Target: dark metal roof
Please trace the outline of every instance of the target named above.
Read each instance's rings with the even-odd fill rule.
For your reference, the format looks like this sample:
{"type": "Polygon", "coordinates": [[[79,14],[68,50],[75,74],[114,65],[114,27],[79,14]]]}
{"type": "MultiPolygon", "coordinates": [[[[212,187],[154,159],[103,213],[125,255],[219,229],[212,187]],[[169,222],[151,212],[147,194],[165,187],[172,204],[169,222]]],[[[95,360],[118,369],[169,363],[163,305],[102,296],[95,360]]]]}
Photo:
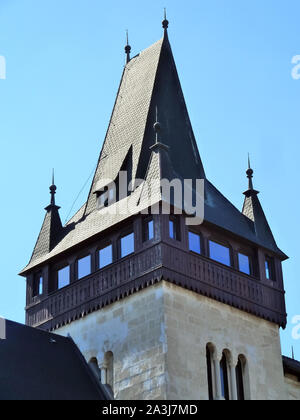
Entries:
{"type": "MultiPolygon", "coordinates": [[[[159,41],[132,59],[126,64],[108,129],[87,201],[83,207],[65,227],[60,241],[50,251],[44,244],[49,242],[47,236],[50,229],[45,229],[46,219],[38,241],[41,245],[35,251],[29,265],[22,271],[23,275],[36,266],[96,235],[125,219],[125,215],[106,216],[102,217],[100,212],[96,210],[96,191],[100,188],[101,180],[108,179],[115,180],[130,152],[132,157],[131,178],[145,179],[158,172],[168,178],[173,174],[180,179],[205,179],[205,207],[204,220],[276,253],[283,259],[287,258],[277,246],[262,209],[257,196],[246,197],[243,214],[226,199],[206,178],[182,91],[166,28],[164,37],[159,41]],[[158,108],[161,127],[160,138],[162,143],[168,146],[168,150],[160,152],[160,164],[153,154],[153,146],[155,139],[153,125],[156,120],[156,108],[158,108]],[[251,220],[250,214],[255,214],[255,220],[251,220]]],[[[143,201],[138,190],[130,196],[130,200],[143,201]]]]}
{"type": "Polygon", "coordinates": [[[67,338],[29,327],[10,321],[5,320],[5,339],[0,340],[0,400],[108,400],[107,393],[97,381],[79,350],[71,338],[67,338]]]}
{"type": "Polygon", "coordinates": [[[283,356],[283,361],[284,373],[293,375],[297,377],[299,382],[300,382],[300,362],[296,360],[283,356]]]}

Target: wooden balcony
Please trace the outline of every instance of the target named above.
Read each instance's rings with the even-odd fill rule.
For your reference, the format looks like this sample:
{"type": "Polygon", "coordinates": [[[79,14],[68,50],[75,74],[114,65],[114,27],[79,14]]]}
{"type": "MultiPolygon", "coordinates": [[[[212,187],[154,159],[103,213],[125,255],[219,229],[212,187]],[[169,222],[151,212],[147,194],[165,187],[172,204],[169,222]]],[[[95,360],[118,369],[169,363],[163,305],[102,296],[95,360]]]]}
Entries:
{"type": "Polygon", "coordinates": [[[245,275],[232,268],[224,266],[205,257],[188,252],[165,243],[157,243],[150,247],[129,256],[70,285],[43,298],[38,302],[32,302],[26,309],[26,321],[28,325],[45,329],[52,330],[99,309],[115,301],[123,298],[161,280],[165,280],[232,306],[238,308],[285,327],[286,323],[286,318],[284,298],[284,291],[272,286],[263,283],[253,277],[245,275]]]}

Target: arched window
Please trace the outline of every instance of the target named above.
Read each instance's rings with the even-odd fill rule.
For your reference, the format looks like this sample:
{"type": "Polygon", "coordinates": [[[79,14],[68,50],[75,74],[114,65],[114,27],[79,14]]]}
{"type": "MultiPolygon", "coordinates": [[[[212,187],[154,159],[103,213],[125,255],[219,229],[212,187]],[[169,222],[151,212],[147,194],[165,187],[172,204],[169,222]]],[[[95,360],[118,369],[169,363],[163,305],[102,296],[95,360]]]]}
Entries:
{"type": "Polygon", "coordinates": [[[213,348],[211,345],[207,345],[206,348],[207,368],[208,388],[208,396],[210,401],[214,400],[214,396],[213,379],[213,372],[214,370],[212,356],[213,352],[213,348]]]}
{"type": "Polygon", "coordinates": [[[99,367],[98,362],[96,358],[91,358],[90,362],[89,360],[89,365],[96,378],[100,383],[101,381],[101,372],[99,367]]]}
{"type": "Polygon", "coordinates": [[[245,369],[246,361],[244,357],[243,356],[239,356],[238,361],[238,363],[236,367],[236,373],[237,393],[237,399],[240,400],[245,400],[245,369]]]}
{"type": "Polygon", "coordinates": [[[102,383],[107,385],[108,384],[113,394],[114,388],[114,357],[113,352],[109,351],[105,353],[104,358],[102,376],[102,383]]]}
{"type": "Polygon", "coordinates": [[[226,354],[227,353],[223,352],[222,358],[220,362],[220,372],[221,388],[221,392],[222,396],[225,400],[229,400],[230,399],[229,390],[229,383],[228,370],[228,366],[226,354]]]}

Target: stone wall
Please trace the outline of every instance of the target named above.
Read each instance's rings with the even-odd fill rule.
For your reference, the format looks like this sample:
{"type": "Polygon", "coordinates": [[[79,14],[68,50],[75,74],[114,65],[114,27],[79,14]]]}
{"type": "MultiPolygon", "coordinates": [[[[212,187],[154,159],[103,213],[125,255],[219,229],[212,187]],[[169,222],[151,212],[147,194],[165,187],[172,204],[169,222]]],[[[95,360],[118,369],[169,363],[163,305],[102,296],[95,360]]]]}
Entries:
{"type": "Polygon", "coordinates": [[[165,282],[161,282],[59,329],[56,333],[64,335],[70,334],[88,361],[95,357],[101,367],[106,352],[111,351],[114,356],[114,386],[115,398],[127,400],[136,399],[185,399],[204,400],[208,399],[206,356],[206,344],[211,343],[215,348],[215,357],[220,360],[223,350],[227,350],[234,368],[240,354],[246,358],[245,380],[246,396],[250,399],[265,399],[274,400],[287,398],[287,393],[283,373],[281,350],[278,326],[221,303],[165,282]]]}
{"type": "Polygon", "coordinates": [[[114,356],[114,390],[115,398],[127,400],[136,399],[146,400],[157,399],[166,399],[166,377],[165,366],[166,342],[164,321],[163,290],[162,284],[142,290],[137,293],[74,322],[56,331],[58,334],[65,335],[70,334],[82,352],[88,362],[95,357],[101,367],[106,352],[111,351],[114,356]]]}
{"type": "Polygon", "coordinates": [[[287,399],[291,401],[300,401],[300,382],[298,382],[298,379],[292,375],[287,375],[289,374],[285,375],[285,381],[287,393],[287,399]]]}

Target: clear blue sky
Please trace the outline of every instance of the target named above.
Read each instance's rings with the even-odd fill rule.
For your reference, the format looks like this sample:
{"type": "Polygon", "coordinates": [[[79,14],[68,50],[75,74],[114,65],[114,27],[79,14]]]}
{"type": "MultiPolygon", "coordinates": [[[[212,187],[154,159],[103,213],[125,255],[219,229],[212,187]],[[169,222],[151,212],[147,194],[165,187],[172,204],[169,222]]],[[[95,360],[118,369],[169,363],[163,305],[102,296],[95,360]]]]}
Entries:
{"type": "MultiPolygon", "coordinates": [[[[74,200],[95,166],[107,127],[124,63],[125,29],[129,29],[134,54],[147,47],[162,36],[161,24],[163,7],[167,6],[170,23],[169,34],[200,152],[208,177],[237,207],[241,208],[246,182],[247,153],[250,152],[255,173],[255,187],[261,191],[260,198],[279,246],[291,257],[284,265],[289,324],[282,336],[283,353],[290,355],[294,344],[296,356],[300,359],[300,342],[291,338],[291,318],[300,313],[300,283],[298,275],[300,228],[298,218],[300,201],[298,192],[299,166],[300,81],[291,78],[292,56],[300,54],[299,0],[190,0],[186,2],[175,0],[154,0],[149,2],[133,0],[106,2],[97,0],[0,0],[0,54],[7,60],[7,79],[0,81],[0,129],[1,249],[0,314],[10,319],[24,322],[25,281],[17,275],[29,259],[44,216],[44,208],[49,202],[49,188],[52,166],[56,169],[57,197],[63,221],[68,214],[74,200]]],[[[86,186],[76,205],[77,209],[84,201],[88,191],[86,186]]]]}

